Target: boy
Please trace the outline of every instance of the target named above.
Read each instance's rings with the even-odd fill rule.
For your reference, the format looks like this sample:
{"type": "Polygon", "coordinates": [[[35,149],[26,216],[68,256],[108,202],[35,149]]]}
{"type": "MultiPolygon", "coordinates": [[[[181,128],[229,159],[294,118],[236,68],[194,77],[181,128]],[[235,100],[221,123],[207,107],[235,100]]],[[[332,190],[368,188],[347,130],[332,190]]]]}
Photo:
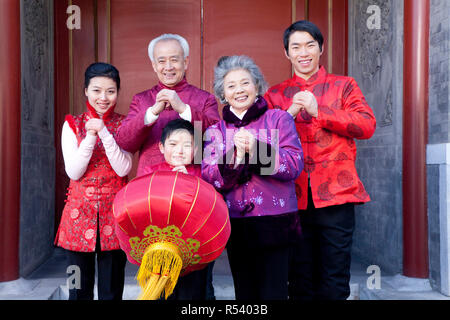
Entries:
{"type": "MultiPolygon", "coordinates": [[[[158,171],[176,171],[197,176],[201,178],[201,167],[192,163],[197,147],[194,143],[194,126],[188,121],[180,118],[171,121],[164,127],[159,144],[159,148],[164,157],[165,162],[143,168],[144,174],[149,174],[158,171]]],[[[212,282],[212,271],[214,263],[213,261],[205,268],[191,273],[178,279],[178,282],[171,296],[167,300],[215,300],[212,282]]]]}
{"type": "Polygon", "coordinates": [[[194,144],[194,126],[188,121],[180,118],[171,121],[164,127],[159,144],[159,148],[164,157],[165,162],[160,163],[150,166],[144,167],[144,174],[149,174],[159,170],[168,171],[177,171],[197,176],[201,178],[201,169],[199,165],[192,164],[194,155],[198,148],[194,144]]]}

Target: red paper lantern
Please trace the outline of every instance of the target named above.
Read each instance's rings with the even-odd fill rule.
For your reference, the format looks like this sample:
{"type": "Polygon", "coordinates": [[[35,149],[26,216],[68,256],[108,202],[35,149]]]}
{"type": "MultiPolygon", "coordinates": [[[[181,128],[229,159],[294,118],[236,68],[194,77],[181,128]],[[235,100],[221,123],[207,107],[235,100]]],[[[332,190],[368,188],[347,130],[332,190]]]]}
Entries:
{"type": "Polygon", "coordinates": [[[177,172],[159,171],[139,177],[131,181],[116,194],[113,206],[113,210],[116,221],[116,232],[122,249],[127,255],[129,261],[140,266],[137,279],[143,290],[140,299],[158,299],[164,289],[166,298],[171,294],[175,285],[179,274],[184,275],[190,272],[204,268],[207,264],[218,258],[224,249],[230,234],[230,226],[228,209],[222,197],[210,184],[195,176],[177,172]]]}

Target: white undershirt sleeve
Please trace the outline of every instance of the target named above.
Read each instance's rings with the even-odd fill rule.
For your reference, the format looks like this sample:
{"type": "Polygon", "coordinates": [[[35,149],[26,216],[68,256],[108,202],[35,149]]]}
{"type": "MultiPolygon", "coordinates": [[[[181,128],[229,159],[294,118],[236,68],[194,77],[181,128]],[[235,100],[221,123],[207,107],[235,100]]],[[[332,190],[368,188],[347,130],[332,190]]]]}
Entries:
{"type": "Polygon", "coordinates": [[[144,119],[144,124],[146,125],[150,125],[152,124],[158,119],[159,115],[155,115],[151,110],[152,110],[152,107],[149,107],[146,112],[144,119]]]}
{"type": "Polygon", "coordinates": [[[184,104],[186,105],[186,107],[185,111],[179,114],[181,118],[190,122],[192,122],[192,114],[190,106],[188,104],[184,104]]]}
{"type": "MultiPolygon", "coordinates": [[[[83,176],[91,159],[95,144],[97,140],[97,136],[87,134],[85,138],[81,142],[79,146],[75,134],[66,121],[63,126],[61,141],[62,145],[62,149],[66,172],[70,179],[77,180],[83,176]]],[[[101,140],[105,149],[105,152],[112,167],[118,176],[122,177],[128,174],[132,166],[132,155],[129,153],[119,148],[113,137],[109,132],[105,126],[99,133],[99,137],[101,140]]]]}
{"type": "Polygon", "coordinates": [[[105,126],[98,134],[99,138],[100,138],[105,149],[105,152],[112,167],[118,176],[123,177],[127,175],[130,171],[132,166],[132,154],[121,149],[117,144],[114,138],[105,126]]]}
{"type": "Polygon", "coordinates": [[[65,170],[70,179],[74,180],[78,180],[82,177],[86,170],[92,154],[96,141],[97,137],[87,134],[85,138],[81,142],[79,147],[75,133],[72,130],[66,121],[63,126],[61,139],[62,149],[63,156],[65,165],[65,170]]]}

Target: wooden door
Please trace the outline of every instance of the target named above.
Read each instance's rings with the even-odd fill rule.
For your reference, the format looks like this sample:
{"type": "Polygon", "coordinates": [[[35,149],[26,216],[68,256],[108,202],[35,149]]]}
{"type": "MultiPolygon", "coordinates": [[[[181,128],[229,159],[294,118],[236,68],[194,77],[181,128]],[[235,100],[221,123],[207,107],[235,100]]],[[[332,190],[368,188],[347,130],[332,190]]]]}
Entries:
{"type": "Polygon", "coordinates": [[[292,22],[302,19],[309,19],[318,25],[325,37],[324,52],[321,62],[329,72],[347,74],[347,0],[190,0],[57,0],[55,4],[55,145],[57,154],[56,165],[56,202],[55,225],[58,226],[64,202],[68,179],[65,173],[60,144],[61,129],[66,113],[77,114],[84,112],[84,71],[89,64],[96,61],[109,62],[118,68],[121,78],[121,89],[116,111],[126,114],[133,95],[149,88],[158,83],[146,51],[150,40],[163,33],[176,33],[185,37],[190,44],[190,61],[187,78],[190,83],[212,93],[213,69],[218,59],[223,55],[246,54],[253,58],[262,70],[270,86],[292,77],[292,68],[284,55],[283,32],[292,22]],[[71,5],[79,6],[81,15],[81,28],[69,30],[66,24],[69,15],[67,8],[71,5]]]}

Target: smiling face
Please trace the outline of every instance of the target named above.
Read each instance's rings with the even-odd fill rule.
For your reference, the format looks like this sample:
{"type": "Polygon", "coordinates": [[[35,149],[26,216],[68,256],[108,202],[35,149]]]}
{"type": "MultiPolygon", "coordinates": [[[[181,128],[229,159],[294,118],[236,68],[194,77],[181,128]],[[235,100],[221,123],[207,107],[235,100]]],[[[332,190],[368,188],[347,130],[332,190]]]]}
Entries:
{"type": "Polygon", "coordinates": [[[117,84],[113,79],[106,77],[94,77],[91,78],[88,86],[85,90],[85,94],[88,99],[89,103],[96,111],[101,117],[105,112],[116,104],[118,95],[117,84]]]}
{"type": "Polygon", "coordinates": [[[288,51],[286,55],[293,65],[295,74],[300,77],[306,80],[319,70],[319,62],[322,52],[317,41],[307,32],[301,31],[296,31],[290,35],[289,42],[288,51]]]}
{"type": "Polygon", "coordinates": [[[240,114],[254,104],[258,91],[258,89],[255,84],[249,72],[243,69],[231,70],[225,77],[224,80],[224,95],[227,102],[231,106],[240,114]]]}
{"type": "Polygon", "coordinates": [[[192,163],[194,155],[194,141],[192,135],[188,131],[183,129],[179,129],[174,131],[168,136],[163,145],[160,141],[159,146],[161,152],[164,156],[166,162],[170,165],[175,167],[176,166],[187,165],[192,163]]]}
{"type": "Polygon", "coordinates": [[[172,40],[162,40],[156,43],[154,50],[154,60],[152,63],[153,68],[157,75],[159,80],[165,85],[169,87],[172,87],[182,81],[188,66],[188,57],[184,58],[184,53],[182,48],[178,41],[170,39],[172,40]]]}

